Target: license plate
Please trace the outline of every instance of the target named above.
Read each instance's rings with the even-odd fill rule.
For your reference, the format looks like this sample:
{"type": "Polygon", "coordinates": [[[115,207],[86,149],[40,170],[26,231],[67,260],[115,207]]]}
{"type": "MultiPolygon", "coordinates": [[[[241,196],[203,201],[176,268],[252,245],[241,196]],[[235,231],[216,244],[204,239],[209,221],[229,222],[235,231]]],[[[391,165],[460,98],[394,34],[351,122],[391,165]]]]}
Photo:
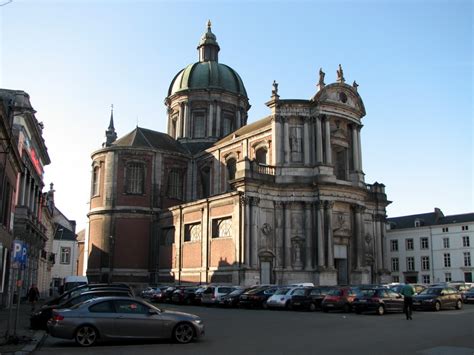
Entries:
{"type": "Polygon", "coordinates": [[[300,305],[300,302],[294,302],[293,305],[298,306],[300,305]]]}
{"type": "Polygon", "coordinates": [[[413,302],[413,305],[419,305],[422,303],[418,302],[413,302]]]}
{"type": "Polygon", "coordinates": [[[368,301],[364,300],[359,300],[360,303],[365,303],[368,301]]]}
{"type": "Polygon", "coordinates": [[[334,305],[332,304],[327,304],[324,306],[329,307],[334,307],[334,305]]]}

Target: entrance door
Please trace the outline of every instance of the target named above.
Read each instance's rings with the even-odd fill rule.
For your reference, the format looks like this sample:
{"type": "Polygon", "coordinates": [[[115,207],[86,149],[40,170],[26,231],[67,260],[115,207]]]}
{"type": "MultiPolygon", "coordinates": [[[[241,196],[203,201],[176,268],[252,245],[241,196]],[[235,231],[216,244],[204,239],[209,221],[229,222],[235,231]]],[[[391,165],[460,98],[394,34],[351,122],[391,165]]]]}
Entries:
{"type": "Polygon", "coordinates": [[[337,259],[336,257],[335,262],[335,266],[337,270],[337,281],[338,285],[346,285],[349,283],[348,280],[348,266],[347,259],[337,259]]]}
{"type": "Polygon", "coordinates": [[[271,262],[267,261],[261,261],[260,266],[261,266],[260,277],[260,283],[263,284],[270,284],[271,282],[271,262]]]}

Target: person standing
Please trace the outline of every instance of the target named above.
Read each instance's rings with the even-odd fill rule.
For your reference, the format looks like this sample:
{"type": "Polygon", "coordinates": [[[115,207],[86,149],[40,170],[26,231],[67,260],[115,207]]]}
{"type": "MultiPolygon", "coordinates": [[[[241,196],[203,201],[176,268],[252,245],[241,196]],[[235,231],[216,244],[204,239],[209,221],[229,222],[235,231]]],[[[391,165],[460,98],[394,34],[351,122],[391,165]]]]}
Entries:
{"type": "Polygon", "coordinates": [[[412,320],[413,297],[414,293],[415,295],[415,291],[414,287],[410,284],[405,284],[401,291],[401,293],[404,297],[404,310],[406,315],[406,319],[408,320],[412,320]]]}
{"type": "Polygon", "coordinates": [[[39,291],[36,285],[37,284],[32,284],[27,294],[28,300],[30,302],[31,306],[31,310],[34,311],[35,309],[35,305],[39,298],[39,291]]]}

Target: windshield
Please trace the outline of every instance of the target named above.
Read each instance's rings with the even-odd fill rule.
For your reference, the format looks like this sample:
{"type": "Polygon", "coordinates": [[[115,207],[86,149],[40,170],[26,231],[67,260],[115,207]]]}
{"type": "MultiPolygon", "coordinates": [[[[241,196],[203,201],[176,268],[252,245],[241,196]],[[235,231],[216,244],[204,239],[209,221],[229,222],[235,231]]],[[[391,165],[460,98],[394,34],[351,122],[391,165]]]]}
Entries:
{"type": "Polygon", "coordinates": [[[357,292],[357,296],[360,297],[372,297],[376,295],[377,294],[377,290],[373,289],[362,289],[357,292]]]}
{"type": "Polygon", "coordinates": [[[241,294],[246,290],[242,289],[239,289],[235,290],[228,295],[230,296],[236,296],[241,294]]]}
{"type": "Polygon", "coordinates": [[[334,290],[330,290],[328,293],[328,295],[335,296],[342,296],[343,293],[342,290],[337,289],[333,289],[334,290]]]}
{"type": "Polygon", "coordinates": [[[284,295],[290,290],[287,288],[282,288],[280,289],[279,289],[273,294],[278,295],[284,295]]]}

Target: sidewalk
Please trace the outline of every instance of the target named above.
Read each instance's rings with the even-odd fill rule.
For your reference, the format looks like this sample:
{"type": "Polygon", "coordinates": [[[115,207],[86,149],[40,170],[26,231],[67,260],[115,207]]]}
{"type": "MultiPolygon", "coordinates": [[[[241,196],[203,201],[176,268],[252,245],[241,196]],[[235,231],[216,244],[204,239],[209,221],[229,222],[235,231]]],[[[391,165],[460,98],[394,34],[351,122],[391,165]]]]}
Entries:
{"type": "MultiPolygon", "coordinates": [[[[0,355],[11,354],[15,354],[17,355],[30,353],[34,351],[45,335],[45,331],[41,330],[34,330],[30,329],[30,322],[31,306],[27,303],[21,303],[18,317],[16,334],[18,338],[18,342],[16,344],[12,342],[8,343],[6,338],[9,313],[9,309],[5,308],[0,309],[0,355]]],[[[12,318],[10,326],[10,334],[13,334],[14,322],[17,309],[15,304],[12,309],[12,318]]],[[[36,309],[39,309],[43,302],[39,301],[36,305],[36,309]]]]}

